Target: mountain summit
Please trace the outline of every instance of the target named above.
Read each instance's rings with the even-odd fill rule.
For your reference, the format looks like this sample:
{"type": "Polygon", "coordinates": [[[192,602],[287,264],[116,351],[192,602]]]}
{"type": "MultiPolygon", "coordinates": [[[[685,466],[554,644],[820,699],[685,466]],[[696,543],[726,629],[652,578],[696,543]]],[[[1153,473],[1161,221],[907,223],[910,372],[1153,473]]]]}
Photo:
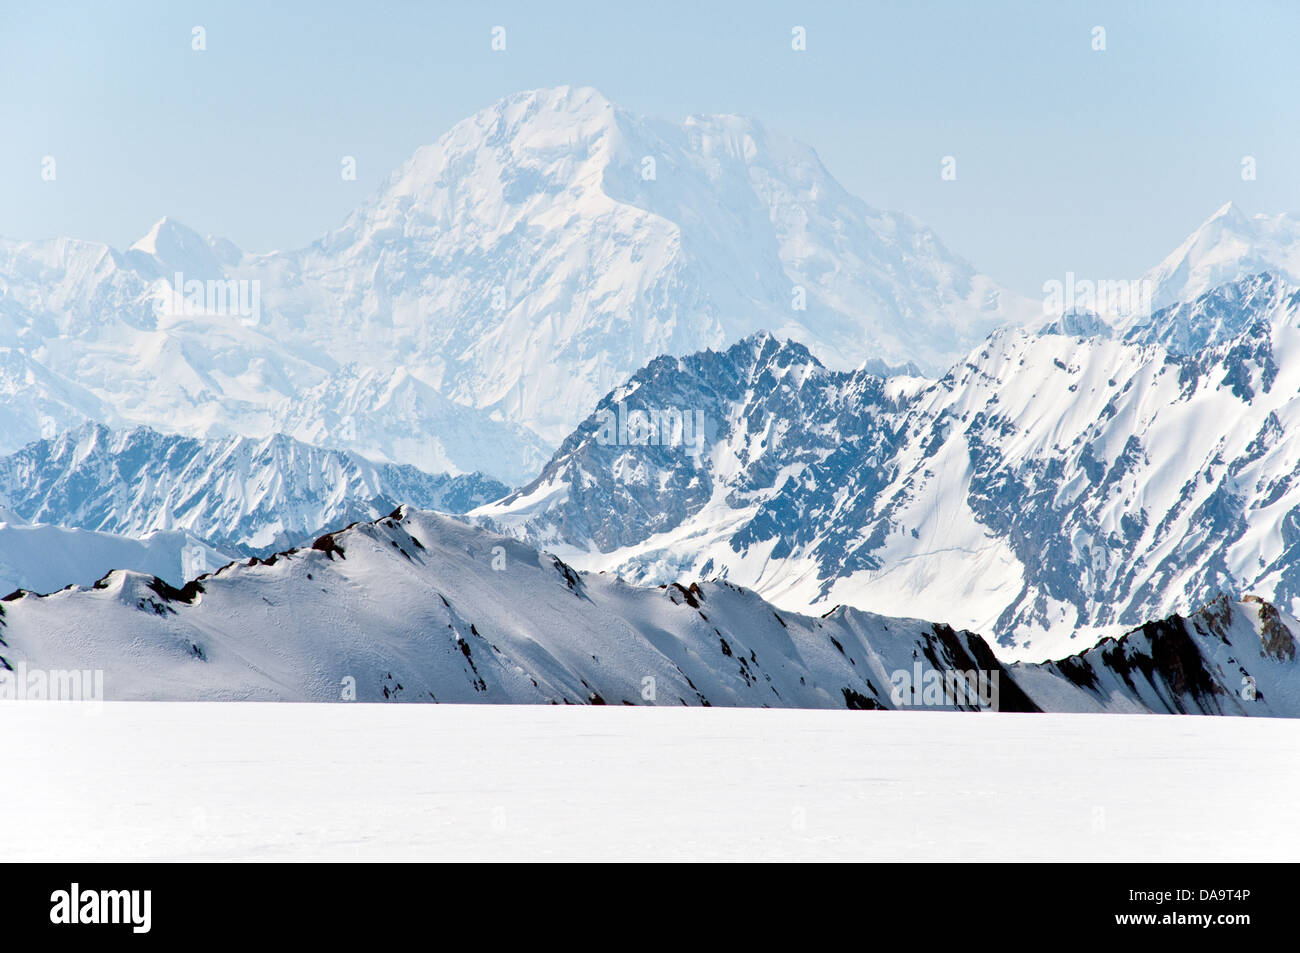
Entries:
{"type": "Polygon", "coordinates": [[[874,358],[938,371],[999,325],[1023,316],[1024,306],[945,248],[932,232],[906,216],[876,211],[841,188],[810,148],[740,116],[695,116],[678,123],[647,119],[617,107],[593,88],[567,86],[514,94],[459,123],[433,144],[422,148],[337,230],[298,253],[247,259],[243,271],[272,280],[265,297],[290,332],[318,337],[323,323],[339,354],[364,346],[391,361],[401,359],[452,398],[526,425],[553,443],[562,439],[601,396],[655,356],[724,346],[763,327],[804,343],[830,365],[849,367],[874,358]]]}
{"type": "Polygon", "coordinates": [[[1180,302],[1190,302],[1219,286],[1253,274],[1267,272],[1294,285],[1300,284],[1300,218],[1286,213],[1248,216],[1234,203],[1228,202],[1207,219],[1168,256],[1143,277],[1153,285],[1153,307],[1161,308],[1180,302]]]}
{"type": "Polygon", "coordinates": [[[466,119],[417,152],[338,228],[301,249],[252,255],[164,218],[125,253],[92,242],[0,242],[0,336],[16,348],[14,374],[42,384],[23,398],[39,410],[0,424],[0,452],[88,420],[206,437],[265,436],[280,429],[302,440],[450,473],[478,470],[522,484],[603,395],[659,354],[681,355],[725,346],[762,328],[803,343],[830,367],[890,365],[937,372],[1000,324],[1017,322],[1031,309],[947,250],[931,231],[904,215],[877,211],[843,190],[811,149],[748,118],[698,115],[676,123],[635,116],[590,88],[565,86],[513,94],[466,119]],[[177,281],[197,279],[211,295],[257,290],[258,315],[227,316],[216,305],[159,319],[157,303],[177,281]]]}

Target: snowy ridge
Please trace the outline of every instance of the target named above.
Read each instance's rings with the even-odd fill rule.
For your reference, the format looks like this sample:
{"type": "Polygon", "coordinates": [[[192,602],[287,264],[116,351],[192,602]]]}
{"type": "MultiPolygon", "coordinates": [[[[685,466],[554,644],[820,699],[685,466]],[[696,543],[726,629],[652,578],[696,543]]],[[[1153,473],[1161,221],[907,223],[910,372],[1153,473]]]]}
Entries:
{"type": "Polygon", "coordinates": [[[1159,344],[1179,356],[1194,356],[1207,347],[1220,345],[1240,336],[1254,326],[1265,327],[1285,318],[1285,313],[1294,310],[1299,292],[1296,284],[1270,274],[1262,272],[1211,289],[1196,297],[1159,310],[1148,319],[1130,327],[1124,335],[1124,340],[1138,344],[1159,344]]]}
{"type": "Polygon", "coordinates": [[[556,558],[444,516],[402,508],[385,518],[324,536],[312,548],[227,567],[178,589],[138,573],[114,572],[89,588],[7,598],[0,616],[0,657],[9,670],[102,669],[106,696],[113,699],[339,700],[352,687],[358,699],[458,702],[706,705],[876,709],[914,705],[971,711],[986,706],[957,699],[904,694],[899,673],[920,675],[917,687],[959,672],[983,672],[997,690],[993,706],[1002,711],[1037,711],[1048,698],[1063,710],[1178,711],[1300,715],[1293,620],[1260,603],[1220,604],[1202,614],[1207,627],[1170,654],[1146,629],[1123,640],[1124,666],[1115,666],[1107,653],[1060,665],[1003,667],[980,636],[941,625],[839,608],[821,618],[779,612],[752,592],[722,582],[640,589],[607,575],[578,573],[556,558]],[[1243,677],[1253,677],[1259,694],[1247,705],[1227,701],[1243,677]],[[1149,676],[1144,684],[1127,676],[1133,669],[1149,676]],[[1105,689],[1092,691],[1085,667],[1105,689]]]}
{"type": "Polygon", "coordinates": [[[1092,648],[1069,658],[1037,665],[1016,664],[1010,669],[1022,686],[1048,710],[1078,712],[1123,711],[1226,715],[1257,714],[1295,716],[1300,713],[1300,679],[1296,662],[1298,621],[1255,595],[1236,603],[1223,595],[1184,619],[1181,615],[1150,622],[1118,639],[1107,639],[1092,648]]]}
{"type": "MultiPolygon", "coordinates": [[[[389,517],[322,537],[312,548],[227,567],[178,589],[138,573],[114,572],[90,588],[12,598],[3,604],[0,655],[9,667],[103,669],[106,695],[114,699],[339,700],[344,679],[355,678],[358,700],[526,703],[633,703],[862,708],[889,707],[889,673],[904,666],[977,668],[993,659],[979,637],[921,623],[844,610],[825,620],[781,615],[757,596],[725,583],[638,590],[615,578],[577,573],[556,558],[442,516],[403,508],[389,517]],[[894,634],[877,648],[870,641],[889,630],[894,634]]],[[[1025,703],[1012,684],[1000,687],[1003,708],[1025,703]]]]}

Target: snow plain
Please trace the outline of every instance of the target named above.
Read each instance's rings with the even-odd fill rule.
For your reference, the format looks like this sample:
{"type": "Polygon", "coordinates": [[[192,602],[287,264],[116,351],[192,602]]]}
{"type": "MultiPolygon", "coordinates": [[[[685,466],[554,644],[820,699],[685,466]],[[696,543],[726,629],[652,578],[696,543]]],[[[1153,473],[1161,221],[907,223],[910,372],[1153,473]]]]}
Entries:
{"type": "Polygon", "coordinates": [[[720,860],[1006,861],[1015,860],[1251,861],[1300,859],[1300,828],[1290,819],[1300,778],[1300,724],[1290,720],[1160,716],[1016,715],[731,709],[232,703],[90,703],[0,702],[6,780],[0,802],[6,822],[0,857],[4,861],[186,860],[598,860],[621,861],[720,860]]]}

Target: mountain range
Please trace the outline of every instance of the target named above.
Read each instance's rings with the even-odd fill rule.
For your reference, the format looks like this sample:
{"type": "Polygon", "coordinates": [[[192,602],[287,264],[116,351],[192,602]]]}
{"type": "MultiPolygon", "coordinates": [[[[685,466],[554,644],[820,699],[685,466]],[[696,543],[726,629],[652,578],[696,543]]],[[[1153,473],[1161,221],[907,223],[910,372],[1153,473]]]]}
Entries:
{"type": "Polygon", "coordinates": [[[551,549],[581,568],[607,570],[643,583],[718,576],[754,589],[787,610],[820,612],[840,603],[943,620],[991,635],[1008,657],[1049,658],[1156,617],[1188,611],[1224,592],[1255,592],[1293,608],[1300,564],[1293,525],[1300,516],[1300,362],[1300,292],[1281,279],[1259,274],[1158,313],[1124,339],[999,330],[936,382],[827,369],[802,346],[761,333],[723,351],[657,359],[604,399],[531,484],[470,514],[484,525],[551,549]],[[684,409],[703,421],[701,453],[680,445],[608,439],[602,420],[684,409]]]}
{"type": "Polygon", "coordinates": [[[1300,219],[1221,208],[1141,280],[1153,309],[1051,308],[997,286],[909,216],[875,210],[843,190],[811,149],[749,118],[700,115],[676,123],[634,115],[584,86],[509,95],[420,149],[336,229],[299,249],[252,254],[165,217],[125,252],[89,241],[0,241],[0,577],[14,588],[49,590],[102,577],[107,561],[178,586],[196,575],[181,553],[198,549],[208,564],[302,547],[328,527],[376,519],[401,504],[456,514],[575,566],[650,587],[709,580],[755,593],[781,613],[820,616],[847,605],[981,632],[1006,664],[1059,659],[1110,637],[1247,592],[1300,613],[1295,361],[1300,307],[1300,219]]]}
{"type": "MultiPolygon", "coordinates": [[[[412,466],[373,463],[355,452],[323,449],[279,434],[261,439],[238,437],[206,440],[162,434],[144,427],[117,432],[99,424],[87,424],[0,458],[0,506],[24,522],[140,538],[162,531],[180,531],[228,555],[264,555],[308,542],[328,526],[377,517],[403,502],[445,512],[461,513],[503,495],[507,487],[477,474],[454,476],[428,474],[412,466]]],[[[159,573],[178,585],[186,577],[159,573]]]]}
{"type": "MultiPolygon", "coordinates": [[[[873,209],[841,188],[811,149],[749,118],[701,115],[676,123],[633,115],[590,88],[566,86],[511,95],[463,121],[416,153],[334,231],[297,250],[253,254],[164,217],[126,251],[75,239],[0,241],[0,453],[91,420],[124,430],[137,425],[194,437],[288,436],[434,472],[481,472],[515,486],[530,479],[597,400],[655,357],[723,347],[762,329],[805,344],[827,367],[940,375],[998,327],[1030,325],[1042,317],[1043,305],[1008,291],[945,248],[932,231],[904,215],[873,209]]],[[[1297,282],[1300,227],[1288,215],[1249,217],[1228,204],[1147,275],[1158,306],[1194,299],[1217,285],[1263,270],[1297,282]]]]}

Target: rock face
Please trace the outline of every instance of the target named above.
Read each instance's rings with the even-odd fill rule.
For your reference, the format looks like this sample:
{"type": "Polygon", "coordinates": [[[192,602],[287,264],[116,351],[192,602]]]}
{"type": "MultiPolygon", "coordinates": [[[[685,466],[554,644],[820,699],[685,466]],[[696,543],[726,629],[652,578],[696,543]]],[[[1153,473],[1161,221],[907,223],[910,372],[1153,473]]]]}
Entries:
{"type": "Polygon", "coordinates": [[[1106,639],[1093,648],[1064,660],[1035,665],[1016,664],[1010,668],[1024,689],[1052,711],[1149,711],[1184,714],[1259,714],[1295,716],[1300,710],[1300,687],[1295,660],[1297,621],[1258,597],[1249,596],[1237,603],[1223,595],[1186,618],[1176,616],[1148,623],[1118,639],[1106,639]]]}
{"type": "Polygon", "coordinates": [[[1300,482],[1300,295],[1276,278],[1256,275],[1154,317],[1126,339],[999,331],[937,382],[828,370],[803,347],[760,334],[725,351],[656,360],[609,395],[563,445],[535,482],[472,515],[486,526],[553,549],[581,568],[611,570],[644,583],[724,576],[791,610],[816,611],[841,603],[941,619],[988,634],[1016,658],[1045,658],[1152,619],[1192,610],[1224,591],[1254,591],[1293,611],[1300,607],[1300,482]],[[601,419],[667,408],[691,409],[703,420],[703,450],[602,439],[601,419]]]}
{"type": "Polygon", "coordinates": [[[1138,711],[1300,716],[1300,671],[1294,658],[1296,620],[1263,603],[1219,601],[1186,620],[1177,617],[1154,623],[1060,663],[1004,666],[980,636],[941,624],[880,616],[841,606],[820,618],[782,612],[751,592],[724,582],[636,588],[610,576],[578,572],[556,558],[444,516],[402,508],[387,517],[327,534],[309,548],[227,567],[178,588],[138,573],[114,572],[94,585],[43,596],[13,594],[0,607],[0,680],[9,684],[38,672],[102,671],[105,696],[114,699],[240,699],[707,705],[881,709],[916,707],[974,711],[1138,711]]]}

